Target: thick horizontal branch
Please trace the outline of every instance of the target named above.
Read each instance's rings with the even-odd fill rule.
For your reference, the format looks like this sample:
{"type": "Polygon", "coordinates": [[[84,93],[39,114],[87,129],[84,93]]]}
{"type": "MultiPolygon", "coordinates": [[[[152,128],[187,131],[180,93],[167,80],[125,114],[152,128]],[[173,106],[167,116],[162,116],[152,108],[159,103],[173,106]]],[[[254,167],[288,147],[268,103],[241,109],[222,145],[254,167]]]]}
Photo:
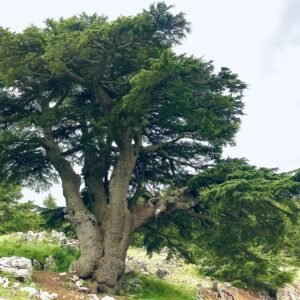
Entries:
{"type": "Polygon", "coordinates": [[[63,157],[71,155],[77,152],[82,150],[82,146],[80,145],[71,149],[65,150],[67,151],[62,152],[62,156],[65,156],[63,157]]]}
{"type": "Polygon", "coordinates": [[[85,79],[81,77],[73,72],[68,68],[67,69],[66,65],[62,64],[62,68],[65,74],[72,78],[73,79],[81,83],[82,83],[86,82],[83,80],[85,79]]]}
{"type": "Polygon", "coordinates": [[[152,219],[157,217],[161,215],[165,215],[170,214],[178,210],[189,210],[196,206],[199,201],[198,197],[196,197],[188,193],[187,187],[183,187],[174,191],[170,194],[165,196],[153,198],[149,200],[146,204],[138,204],[134,207],[135,219],[135,229],[137,229],[148,223],[152,221],[152,219]]]}
{"type": "Polygon", "coordinates": [[[154,144],[147,146],[143,147],[142,150],[143,153],[150,153],[155,152],[175,143],[182,139],[194,139],[196,134],[196,132],[192,132],[188,133],[185,133],[181,134],[175,138],[169,141],[167,141],[163,143],[158,144],[154,144]]]}
{"type": "Polygon", "coordinates": [[[145,153],[150,153],[155,152],[163,148],[176,142],[182,138],[184,137],[182,136],[178,136],[178,137],[169,141],[163,143],[150,145],[142,148],[142,152],[145,153]]]}

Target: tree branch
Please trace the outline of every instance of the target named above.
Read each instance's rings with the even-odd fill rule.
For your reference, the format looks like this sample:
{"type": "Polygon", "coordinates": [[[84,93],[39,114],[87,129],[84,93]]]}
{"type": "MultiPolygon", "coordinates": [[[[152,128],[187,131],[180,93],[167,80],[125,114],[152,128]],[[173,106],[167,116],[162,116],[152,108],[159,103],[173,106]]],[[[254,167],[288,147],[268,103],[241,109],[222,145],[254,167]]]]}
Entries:
{"type": "Polygon", "coordinates": [[[152,198],[145,204],[136,204],[133,208],[133,212],[135,215],[135,230],[150,222],[155,218],[161,215],[165,215],[173,213],[178,210],[189,210],[195,206],[199,202],[198,198],[188,193],[187,187],[183,187],[174,191],[170,194],[165,196],[160,197],[152,198]]]}
{"type": "Polygon", "coordinates": [[[141,149],[142,153],[152,153],[157,151],[165,147],[174,143],[184,137],[183,135],[179,135],[178,137],[167,142],[166,142],[159,144],[155,144],[144,147],[141,149]]]}
{"type": "Polygon", "coordinates": [[[64,71],[66,75],[67,75],[73,79],[81,83],[84,83],[85,82],[84,78],[78,75],[73,72],[68,68],[67,67],[65,64],[62,64],[63,71],[64,71]]]}

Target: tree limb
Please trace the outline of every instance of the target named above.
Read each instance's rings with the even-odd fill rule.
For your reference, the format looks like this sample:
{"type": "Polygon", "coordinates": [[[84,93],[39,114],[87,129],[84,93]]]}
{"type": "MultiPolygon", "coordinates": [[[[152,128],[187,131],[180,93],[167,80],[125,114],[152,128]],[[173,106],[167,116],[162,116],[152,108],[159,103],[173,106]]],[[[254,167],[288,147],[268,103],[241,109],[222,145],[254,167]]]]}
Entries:
{"type": "Polygon", "coordinates": [[[73,79],[81,83],[85,83],[85,82],[84,78],[78,75],[73,72],[68,68],[67,67],[65,64],[62,64],[62,68],[66,75],[67,75],[73,79]]]}
{"type": "Polygon", "coordinates": [[[174,143],[184,137],[183,135],[179,135],[178,137],[167,142],[162,143],[158,144],[154,144],[144,147],[141,149],[142,153],[152,153],[157,151],[165,147],[174,143]]]}
{"type": "Polygon", "coordinates": [[[135,215],[135,230],[150,222],[155,218],[161,215],[166,215],[174,212],[178,210],[189,210],[194,207],[195,207],[198,202],[198,198],[188,193],[187,187],[183,187],[174,191],[170,194],[165,196],[152,198],[145,204],[138,204],[133,207],[133,211],[135,215]]]}

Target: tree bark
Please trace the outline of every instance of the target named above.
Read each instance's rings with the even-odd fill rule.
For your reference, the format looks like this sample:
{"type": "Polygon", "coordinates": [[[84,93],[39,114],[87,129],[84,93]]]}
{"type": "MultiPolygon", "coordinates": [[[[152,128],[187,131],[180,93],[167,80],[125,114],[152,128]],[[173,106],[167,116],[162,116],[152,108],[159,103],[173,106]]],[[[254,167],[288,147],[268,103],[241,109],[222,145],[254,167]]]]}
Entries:
{"type": "Polygon", "coordinates": [[[118,161],[114,168],[110,179],[109,190],[109,204],[107,221],[103,225],[103,247],[104,245],[103,255],[99,260],[97,264],[97,268],[94,274],[93,279],[98,291],[112,291],[117,292],[120,290],[123,276],[125,269],[125,261],[128,248],[134,233],[134,216],[129,209],[127,200],[129,184],[135,165],[138,153],[137,144],[131,144],[131,137],[124,135],[123,139],[119,142],[120,156],[118,161]]]}
{"type": "Polygon", "coordinates": [[[47,126],[44,130],[44,134],[45,136],[42,143],[46,151],[47,157],[59,174],[62,182],[63,192],[65,198],[68,211],[67,217],[70,221],[80,242],[81,255],[75,266],[77,272],[81,277],[88,278],[93,274],[97,260],[103,254],[103,245],[95,216],[88,210],[86,208],[81,198],[80,191],[81,178],[73,169],[70,163],[63,157],[59,148],[54,140],[51,126],[47,126]]]}
{"type": "Polygon", "coordinates": [[[74,266],[79,277],[91,279],[91,288],[95,291],[119,293],[125,269],[125,263],[127,251],[135,231],[151,221],[156,217],[182,209],[188,209],[195,205],[195,199],[187,194],[186,188],[179,189],[168,195],[160,198],[154,199],[143,205],[137,204],[128,207],[128,191],[131,177],[134,170],[140,147],[141,140],[135,138],[135,144],[129,134],[125,133],[117,143],[119,148],[119,158],[113,169],[109,182],[109,196],[105,191],[103,179],[105,172],[101,172],[101,164],[96,164],[91,152],[86,156],[85,167],[83,171],[85,181],[94,204],[87,210],[80,194],[81,177],[73,169],[71,165],[62,155],[58,146],[54,141],[50,127],[45,132],[44,146],[49,160],[58,172],[62,181],[63,191],[68,211],[67,217],[73,226],[80,243],[81,256],[74,266]]]}
{"type": "MultiPolygon", "coordinates": [[[[93,276],[92,280],[98,292],[112,292],[117,293],[121,290],[122,281],[125,269],[125,262],[128,248],[132,239],[134,233],[133,228],[133,218],[130,212],[126,211],[124,220],[119,221],[124,227],[119,231],[113,231],[112,228],[107,228],[104,232],[104,247],[103,256],[98,260],[96,269],[93,276]]],[[[117,229],[115,226],[115,230],[117,229]]]]}

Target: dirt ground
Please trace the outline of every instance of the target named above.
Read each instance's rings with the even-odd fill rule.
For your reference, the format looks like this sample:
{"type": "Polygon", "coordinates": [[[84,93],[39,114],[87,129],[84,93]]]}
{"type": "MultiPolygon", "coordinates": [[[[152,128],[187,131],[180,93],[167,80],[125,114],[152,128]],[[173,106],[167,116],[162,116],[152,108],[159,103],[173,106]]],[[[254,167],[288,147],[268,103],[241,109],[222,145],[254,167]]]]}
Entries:
{"type": "MultiPolygon", "coordinates": [[[[57,300],[88,300],[88,294],[74,290],[74,286],[70,284],[72,278],[65,276],[61,276],[56,272],[49,272],[39,271],[33,273],[33,280],[39,287],[48,292],[58,294],[57,300]]],[[[199,295],[201,299],[212,300],[224,299],[225,300],[270,300],[270,298],[262,294],[249,291],[232,287],[225,284],[222,284],[217,291],[213,291],[212,289],[208,288],[204,288],[199,290],[199,295]]],[[[113,296],[117,300],[126,300],[129,298],[117,296],[113,296]]],[[[98,294],[99,300],[106,295],[99,295],[98,294]]]]}
{"type": "MultiPolygon", "coordinates": [[[[56,272],[48,272],[38,271],[33,273],[33,281],[40,287],[47,292],[59,294],[57,300],[87,300],[88,298],[87,294],[85,293],[74,290],[70,285],[68,280],[60,275],[56,272]]],[[[128,298],[113,296],[119,300],[125,300],[128,298]]],[[[103,297],[106,295],[98,295],[99,298],[103,297]]]]}

